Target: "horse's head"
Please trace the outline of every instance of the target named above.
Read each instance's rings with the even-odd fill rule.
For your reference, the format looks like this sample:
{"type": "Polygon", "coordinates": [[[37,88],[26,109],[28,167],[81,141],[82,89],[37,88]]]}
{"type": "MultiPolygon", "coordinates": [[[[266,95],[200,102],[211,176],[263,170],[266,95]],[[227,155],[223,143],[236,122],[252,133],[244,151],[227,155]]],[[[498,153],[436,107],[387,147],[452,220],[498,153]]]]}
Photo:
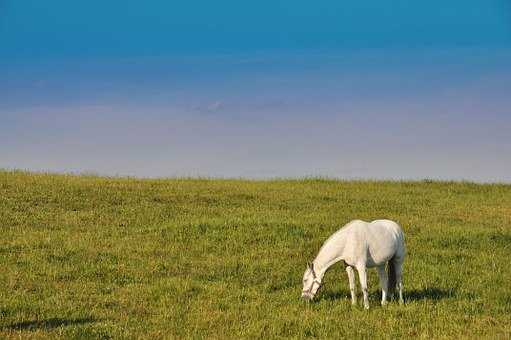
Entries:
{"type": "Polygon", "coordinates": [[[303,283],[302,298],[308,301],[312,300],[317,292],[321,284],[321,278],[315,271],[313,263],[310,263],[304,273],[303,278],[303,283]]]}

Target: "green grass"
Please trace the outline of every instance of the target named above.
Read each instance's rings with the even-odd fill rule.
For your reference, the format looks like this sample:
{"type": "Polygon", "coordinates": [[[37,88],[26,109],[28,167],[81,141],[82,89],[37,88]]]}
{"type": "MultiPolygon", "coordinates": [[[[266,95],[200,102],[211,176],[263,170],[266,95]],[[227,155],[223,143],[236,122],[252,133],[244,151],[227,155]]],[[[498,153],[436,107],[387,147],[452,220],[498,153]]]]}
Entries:
{"type": "Polygon", "coordinates": [[[511,331],[511,186],[429,181],[415,182],[341,181],[318,179],[260,181],[189,179],[145,180],[83,176],[34,174],[16,171],[0,171],[0,338],[238,338],[242,337],[391,338],[417,336],[425,338],[495,337],[510,338],[511,331]],[[405,305],[391,304],[385,308],[380,308],[377,274],[371,269],[369,279],[371,310],[350,306],[347,278],[341,265],[337,265],[325,275],[325,284],[314,302],[308,305],[300,299],[301,279],[307,261],[312,260],[324,240],[342,225],[355,218],[365,219],[388,218],[401,223],[407,238],[408,257],[404,266],[405,305]]]}

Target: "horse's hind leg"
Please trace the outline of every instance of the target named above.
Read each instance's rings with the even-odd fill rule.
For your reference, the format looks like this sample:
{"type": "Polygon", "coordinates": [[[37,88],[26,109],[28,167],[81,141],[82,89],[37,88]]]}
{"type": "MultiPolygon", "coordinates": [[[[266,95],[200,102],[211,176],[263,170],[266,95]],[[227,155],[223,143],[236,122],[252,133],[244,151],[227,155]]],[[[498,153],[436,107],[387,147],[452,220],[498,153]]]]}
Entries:
{"type": "Polygon", "coordinates": [[[385,265],[382,265],[377,267],[382,293],[381,305],[383,306],[387,304],[388,284],[388,278],[387,273],[385,270],[385,265]]]}
{"type": "Polygon", "coordinates": [[[356,294],[355,275],[353,268],[354,267],[348,266],[346,266],[346,271],[348,275],[349,283],[350,290],[351,294],[352,305],[356,305],[357,303],[356,294]]]}
{"type": "Polygon", "coordinates": [[[399,303],[402,304],[404,303],[403,294],[402,272],[402,261],[396,261],[395,265],[396,277],[396,281],[398,290],[399,298],[399,303]]]}

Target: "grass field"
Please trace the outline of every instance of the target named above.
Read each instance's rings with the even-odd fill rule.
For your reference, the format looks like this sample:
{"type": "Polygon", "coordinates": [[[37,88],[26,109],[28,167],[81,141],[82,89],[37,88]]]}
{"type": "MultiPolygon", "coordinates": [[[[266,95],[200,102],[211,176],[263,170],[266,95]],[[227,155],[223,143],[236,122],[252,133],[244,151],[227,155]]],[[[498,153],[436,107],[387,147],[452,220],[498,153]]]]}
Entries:
{"type": "Polygon", "coordinates": [[[484,185],[435,181],[403,182],[340,181],[317,179],[258,181],[189,179],[143,180],[81,176],[37,174],[0,170],[0,338],[256,338],[300,337],[334,338],[349,337],[394,338],[416,336],[427,338],[511,337],[511,185],[484,185]],[[408,254],[404,269],[405,305],[392,304],[380,308],[377,274],[371,269],[369,279],[371,310],[350,306],[347,278],[341,265],[337,265],[325,275],[325,284],[314,302],[308,305],[300,299],[302,275],[307,261],[312,260],[324,240],[342,225],[354,218],[366,219],[389,218],[401,223],[406,234],[408,254]]]}

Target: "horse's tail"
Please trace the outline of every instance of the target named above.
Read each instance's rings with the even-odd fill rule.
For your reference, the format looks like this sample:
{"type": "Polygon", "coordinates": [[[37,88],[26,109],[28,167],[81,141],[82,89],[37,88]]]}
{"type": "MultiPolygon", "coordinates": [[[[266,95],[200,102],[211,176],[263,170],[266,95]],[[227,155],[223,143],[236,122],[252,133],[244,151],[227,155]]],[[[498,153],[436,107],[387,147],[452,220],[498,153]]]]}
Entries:
{"type": "Polygon", "coordinates": [[[396,268],[395,261],[395,257],[394,257],[389,260],[387,268],[388,280],[388,292],[391,297],[394,293],[396,288],[397,281],[396,268]]]}

